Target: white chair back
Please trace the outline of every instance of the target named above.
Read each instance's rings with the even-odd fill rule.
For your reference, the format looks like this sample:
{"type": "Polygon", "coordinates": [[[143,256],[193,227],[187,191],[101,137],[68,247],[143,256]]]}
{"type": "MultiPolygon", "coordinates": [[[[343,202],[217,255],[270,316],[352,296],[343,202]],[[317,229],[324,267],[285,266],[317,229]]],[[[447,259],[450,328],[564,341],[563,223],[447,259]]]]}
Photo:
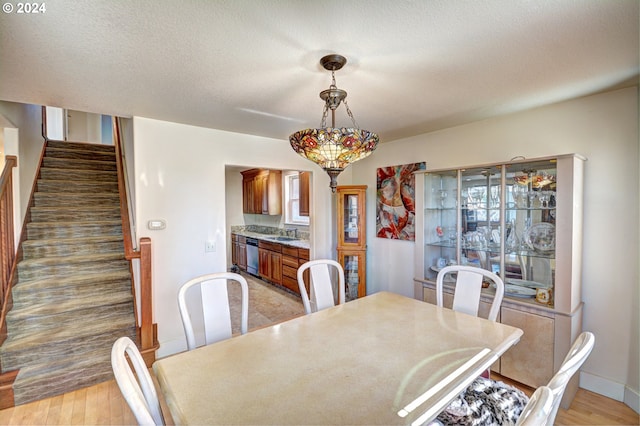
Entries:
{"type": "Polygon", "coordinates": [[[470,315],[477,316],[480,302],[480,296],[482,288],[482,281],[485,276],[495,283],[495,293],[490,311],[487,318],[492,321],[496,321],[504,294],[504,284],[501,278],[495,274],[485,269],[470,266],[454,265],[442,268],[437,275],[436,284],[436,301],[438,306],[444,306],[444,297],[443,293],[444,279],[447,274],[455,273],[457,274],[455,290],[452,309],[456,311],[466,313],[470,315]]]}
{"type": "Polygon", "coordinates": [[[197,347],[193,324],[187,305],[187,292],[191,287],[199,286],[201,294],[204,325],[205,344],[209,344],[232,337],[231,315],[226,281],[230,280],[240,284],[242,293],[241,322],[241,334],[246,334],[248,327],[248,285],[244,277],[238,274],[229,272],[222,272],[203,275],[192,279],[182,285],[178,293],[178,303],[189,351],[197,347]]]}
{"type": "Polygon", "coordinates": [[[532,281],[549,285],[553,285],[553,274],[550,259],[541,257],[523,256],[519,256],[519,260],[522,274],[522,279],[532,281]]]}
{"type": "Polygon", "coordinates": [[[122,394],[140,425],[165,425],[157,393],[150,374],[138,349],[131,339],[127,337],[121,337],[112,345],[111,362],[114,376],[122,394]],[[135,371],[135,376],[126,357],[127,355],[135,371]]]}
{"type": "Polygon", "coordinates": [[[542,426],[548,424],[548,420],[552,410],[553,404],[553,393],[549,387],[545,386],[541,386],[533,393],[517,420],[516,426],[542,426]]]}
{"type": "Polygon", "coordinates": [[[338,283],[337,287],[338,297],[338,304],[345,304],[345,282],[344,271],[341,264],[333,260],[327,259],[320,259],[307,262],[300,266],[297,273],[297,278],[302,300],[306,314],[312,313],[311,303],[306,288],[304,280],[304,272],[308,269],[310,272],[310,290],[315,302],[315,311],[322,310],[335,305],[334,289],[331,277],[331,268],[337,271],[338,283]]]}
{"type": "Polygon", "coordinates": [[[547,385],[553,393],[553,403],[552,412],[549,418],[549,424],[553,424],[563,396],[564,392],[569,381],[589,356],[595,344],[595,337],[593,333],[589,332],[583,332],[577,337],[565,358],[560,368],[547,385]]]}

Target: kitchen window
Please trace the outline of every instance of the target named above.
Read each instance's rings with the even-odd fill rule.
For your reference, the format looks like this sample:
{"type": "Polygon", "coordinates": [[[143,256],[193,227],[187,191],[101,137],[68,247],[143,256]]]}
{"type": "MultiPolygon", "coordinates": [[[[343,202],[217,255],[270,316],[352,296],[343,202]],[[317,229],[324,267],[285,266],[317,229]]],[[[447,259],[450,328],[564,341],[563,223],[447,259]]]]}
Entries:
{"type": "Polygon", "coordinates": [[[285,222],[288,224],[305,225],[309,225],[309,216],[300,216],[300,181],[298,172],[292,172],[291,174],[287,174],[285,178],[285,222]]]}

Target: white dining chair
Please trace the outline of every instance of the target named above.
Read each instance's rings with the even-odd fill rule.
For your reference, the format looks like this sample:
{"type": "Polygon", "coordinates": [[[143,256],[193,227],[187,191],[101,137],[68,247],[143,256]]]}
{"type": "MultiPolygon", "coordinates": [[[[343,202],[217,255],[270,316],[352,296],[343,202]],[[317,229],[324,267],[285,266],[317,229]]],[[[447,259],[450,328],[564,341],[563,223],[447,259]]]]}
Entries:
{"type": "Polygon", "coordinates": [[[553,424],[556,416],[565,390],[569,381],[586,360],[592,351],[595,344],[595,337],[593,333],[589,332],[583,332],[577,337],[563,361],[562,365],[547,385],[552,391],[554,396],[552,414],[549,416],[550,424],[553,424]]]}
{"type": "Polygon", "coordinates": [[[519,259],[523,280],[533,281],[548,285],[553,285],[553,274],[550,259],[546,258],[531,256],[524,256],[518,255],[519,259]]]}
{"type": "MultiPolygon", "coordinates": [[[[481,416],[485,417],[498,424],[517,421],[517,425],[539,426],[548,425],[553,425],[565,390],[569,381],[588,357],[594,346],[595,338],[592,332],[584,332],[576,339],[559,369],[546,386],[551,393],[551,403],[547,410],[547,402],[538,401],[530,402],[524,405],[523,395],[522,391],[513,386],[483,377],[479,377],[444,410],[438,415],[436,424],[468,424],[481,416]],[[521,422],[519,419],[523,412],[526,417],[521,422]],[[535,407],[539,404],[545,408],[535,407]],[[522,413],[518,412],[523,405],[522,413]]],[[[540,395],[541,400],[549,397],[540,395]]],[[[548,391],[540,391],[546,394],[548,391]]]]}
{"type": "Polygon", "coordinates": [[[228,272],[222,272],[203,275],[193,278],[182,285],[178,293],[178,303],[187,342],[188,349],[193,351],[197,346],[193,324],[187,303],[187,293],[193,287],[199,287],[201,295],[203,320],[204,326],[205,344],[209,344],[232,337],[232,326],[229,299],[227,285],[228,281],[238,283],[241,287],[241,334],[247,333],[248,325],[248,285],[246,279],[239,274],[228,272]]]}
{"type": "Polygon", "coordinates": [[[297,273],[297,278],[302,300],[306,314],[319,311],[335,305],[335,292],[332,277],[337,275],[337,282],[338,304],[345,304],[345,282],[344,271],[342,265],[334,260],[326,259],[310,260],[299,267],[297,273]],[[304,272],[310,270],[310,281],[309,286],[312,297],[315,303],[315,309],[312,310],[310,299],[304,279],[304,272]]]}
{"type": "Polygon", "coordinates": [[[516,426],[541,426],[550,424],[549,420],[553,407],[553,392],[548,386],[542,386],[537,388],[520,414],[516,422],[516,426]]]}
{"type": "Polygon", "coordinates": [[[485,269],[469,266],[457,265],[453,265],[442,268],[438,273],[436,281],[436,302],[438,306],[444,307],[444,281],[446,276],[452,274],[456,274],[454,295],[452,309],[456,311],[466,313],[474,316],[478,316],[478,312],[483,279],[486,277],[495,283],[495,293],[493,300],[487,319],[492,321],[496,321],[503,298],[504,294],[504,284],[502,279],[497,275],[485,269]]]}
{"type": "Polygon", "coordinates": [[[131,409],[139,425],[165,425],[157,392],[152,379],[141,355],[137,347],[129,337],[121,337],[112,345],[111,358],[111,363],[115,379],[125,400],[131,409]]]}

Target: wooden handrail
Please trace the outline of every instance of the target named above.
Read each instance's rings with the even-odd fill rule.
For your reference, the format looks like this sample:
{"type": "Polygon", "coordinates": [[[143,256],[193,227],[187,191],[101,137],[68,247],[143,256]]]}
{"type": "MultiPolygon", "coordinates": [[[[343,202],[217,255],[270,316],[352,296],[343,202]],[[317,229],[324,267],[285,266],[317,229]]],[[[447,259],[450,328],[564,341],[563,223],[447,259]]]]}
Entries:
{"type": "Polygon", "coordinates": [[[8,296],[10,292],[12,271],[15,269],[15,257],[16,259],[13,214],[14,216],[13,199],[13,184],[12,173],[13,169],[17,164],[17,157],[13,156],[5,156],[5,165],[0,176],[0,281],[0,299],[3,303],[2,308],[4,312],[8,300],[8,296]]]}
{"type": "Polygon", "coordinates": [[[116,158],[118,185],[120,197],[120,206],[125,252],[125,257],[129,260],[140,258],[140,252],[133,249],[133,246],[131,232],[131,226],[129,218],[129,212],[127,198],[126,194],[127,192],[126,184],[124,178],[124,164],[123,160],[119,124],[118,119],[114,118],[113,123],[114,141],[116,158]]]}
{"type": "Polygon", "coordinates": [[[135,259],[139,259],[140,277],[140,286],[139,299],[135,298],[136,293],[133,289],[135,311],[140,340],[139,345],[145,361],[149,367],[155,360],[155,351],[157,347],[155,327],[153,323],[152,282],[152,262],[151,239],[147,237],[141,238],[138,250],[134,249],[127,197],[127,189],[125,179],[125,165],[122,153],[122,145],[119,120],[114,117],[113,122],[113,128],[117,170],[118,185],[120,197],[120,206],[125,253],[125,258],[131,262],[135,259]],[[140,315],[138,315],[138,305],[140,309],[140,315]]]}

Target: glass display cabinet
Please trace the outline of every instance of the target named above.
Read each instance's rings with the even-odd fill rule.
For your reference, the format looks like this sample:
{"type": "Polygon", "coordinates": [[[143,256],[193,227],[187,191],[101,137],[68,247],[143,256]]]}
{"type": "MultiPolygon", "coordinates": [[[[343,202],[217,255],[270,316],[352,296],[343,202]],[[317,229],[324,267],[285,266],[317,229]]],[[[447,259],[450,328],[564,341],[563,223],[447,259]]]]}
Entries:
{"type": "Polygon", "coordinates": [[[366,216],[366,192],[367,186],[357,186],[338,186],[336,191],[337,197],[337,216],[338,232],[337,253],[338,261],[343,267],[345,275],[345,294],[346,302],[366,295],[366,230],[365,226],[366,216]]]}
{"type": "MultiPolygon", "coordinates": [[[[560,365],[572,342],[581,330],[582,305],[580,284],[582,241],[582,194],[584,158],[571,154],[561,156],[520,160],[462,168],[424,171],[416,174],[416,223],[415,296],[420,299],[435,304],[435,283],[438,271],[448,264],[464,264],[487,269],[499,275],[505,283],[505,293],[498,320],[525,330],[521,343],[504,354],[496,369],[501,374],[533,387],[545,385],[560,365]]],[[[490,302],[495,290],[487,284],[482,291],[481,304],[490,302]]],[[[445,301],[451,301],[456,280],[445,282],[445,301]]]]}

